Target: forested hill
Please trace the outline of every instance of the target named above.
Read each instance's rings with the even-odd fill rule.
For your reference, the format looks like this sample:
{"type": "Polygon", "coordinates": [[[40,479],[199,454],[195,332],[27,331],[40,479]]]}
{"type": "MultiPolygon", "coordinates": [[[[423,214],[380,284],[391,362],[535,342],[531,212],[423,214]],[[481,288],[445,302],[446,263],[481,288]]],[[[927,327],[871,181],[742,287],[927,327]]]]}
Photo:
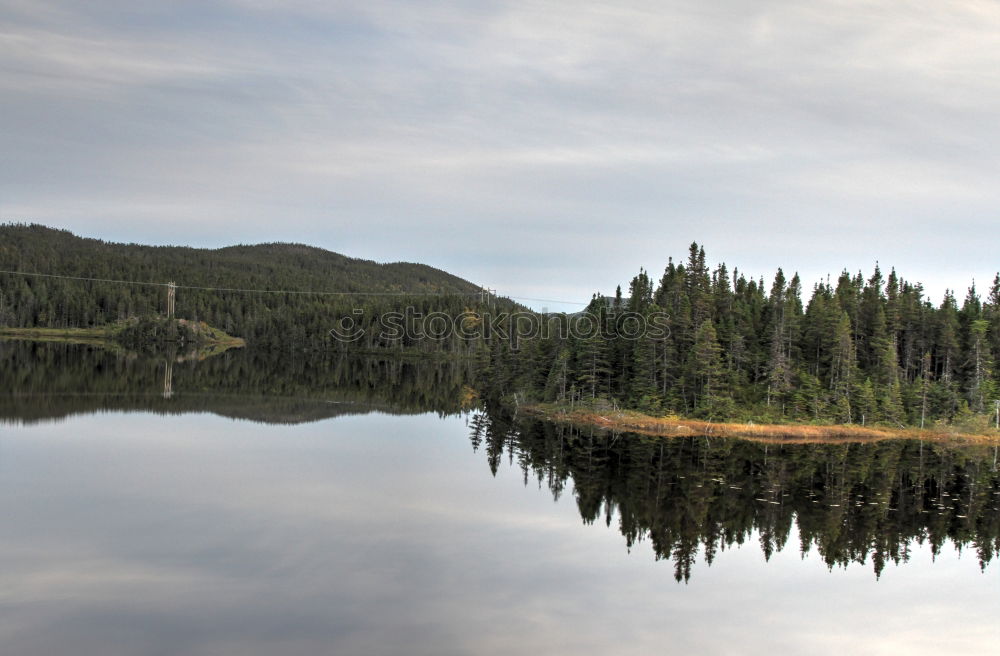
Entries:
{"type": "MultiPolygon", "coordinates": [[[[238,289],[356,292],[355,297],[287,294],[255,294],[179,288],[176,300],[176,316],[206,321],[249,341],[314,346],[324,346],[332,317],[351,313],[358,305],[373,309],[417,304],[424,308],[461,311],[461,301],[477,297],[479,286],[431,266],[411,263],[384,264],[353,258],[307,245],[278,243],[234,246],[217,249],[110,243],[39,225],[1,224],[0,229],[0,270],[93,278],[163,283],[173,281],[182,286],[238,289]],[[379,296],[388,292],[413,296],[379,296]]],[[[129,317],[163,313],[165,301],[164,287],[0,274],[0,325],[19,327],[97,327],[129,317]]]]}
{"type": "Polygon", "coordinates": [[[463,279],[427,265],[401,262],[384,264],[350,257],[308,245],[285,243],[238,245],[217,249],[113,243],[77,236],[68,231],[37,225],[2,224],[0,231],[0,268],[87,277],[165,282],[171,279],[181,284],[202,286],[353,291],[452,292],[477,292],[479,287],[463,279]]]}

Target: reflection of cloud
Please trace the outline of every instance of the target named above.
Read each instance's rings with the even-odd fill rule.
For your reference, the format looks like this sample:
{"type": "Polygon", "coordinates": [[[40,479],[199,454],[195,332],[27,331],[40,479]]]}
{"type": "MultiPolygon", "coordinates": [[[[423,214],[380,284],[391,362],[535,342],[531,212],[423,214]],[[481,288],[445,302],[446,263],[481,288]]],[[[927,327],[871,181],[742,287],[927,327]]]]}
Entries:
{"type": "Polygon", "coordinates": [[[129,562],[102,555],[56,548],[52,545],[41,545],[43,549],[5,546],[3,552],[5,561],[16,564],[15,572],[6,578],[0,598],[5,605],[23,604],[28,605],[70,602],[92,604],[119,603],[128,598],[141,599],[143,590],[155,589],[178,599],[198,585],[218,585],[223,581],[206,579],[206,572],[195,573],[179,566],[129,562]]]}
{"type": "Polygon", "coordinates": [[[872,653],[988,653],[997,640],[995,585],[975,564],[946,547],[932,566],[927,548],[914,546],[912,563],[887,569],[877,584],[867,566],[829,572],[815,551],[801,558],[794,530],[785,549],[765,564],[753,535],[745,547],[719,553],[711,567],[701,565],[691,585],[675,584],[670,563],[656,562],[645,543],[627,553],[617,526],[582,525],[571,493],[554,505],[549,491],[525,484],[516,461],[492,477],[480,453],[471,453],[461,418],[362,416],[302,426],[261,426],[204,415],[158,418],[145,415],[106,415],[3,431],[0,508],[3,518],[0,636],[6,650],[20,655],[160,652],[236,654],[396,653],[407,654],[542,652],[551,653],[726,653],[737,643],[742,654],[794,652],[806,643],[817,655],[864,649],[872,653]]]}
{"type": "Polygon", "coordinates": [[[175,241],[177,227],[190,231],[185,238],[206,245],[273,239],[310,241],[351,254],[390,260],[426,260],[514,294],[587,297],[593,289],[609,289],[643,264],[654,272],[696,238],[713,254],[756,274],[770,275],[776,263],[805,272],[807,285],[825,272],[871,267],[875,259],[897,265],[909,278],[923,278],[933,292],[993,273],[987,244],[974,236],[994,222],[997,131],[1000,9],[974,0],[934,5],[906,1],[789,3],[604,2],[446,2],[430,6],[384,0],[363,3],[247,0],[150,5],[2,0],[0,85],[4,117],[0,147],[19,156],[0,165],[3,218],[39,219],[93,234],[128,240],[175,241]],[[547,256],[573,284],[568,292],[533,278],[511,279],[513,270],[533,271],[532,238],[513,240],[498,254],[493,237],[515,220],[545,232],[576,232],[586,250],[609,247],[600,268],[573,248],[553,248],[547,256]],[[850,222],[879,222],[881,231],[860,245],[855,235],[834,228],[850,222]]]}

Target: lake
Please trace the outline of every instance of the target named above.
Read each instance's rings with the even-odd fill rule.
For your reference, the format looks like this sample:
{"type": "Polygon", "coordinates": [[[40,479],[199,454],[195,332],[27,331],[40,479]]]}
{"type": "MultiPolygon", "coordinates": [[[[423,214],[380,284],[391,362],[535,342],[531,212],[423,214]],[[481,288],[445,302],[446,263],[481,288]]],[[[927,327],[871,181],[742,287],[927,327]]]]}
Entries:
{"type": "Polygon", "coordinates": [[[508,408],[472,401],[470,363],[296,356],[233,351],[200,360],[197,354],[144,355],[62,344],[0,343],[0,642],[4,655],[507,654],[776,654],[994,654],[1000,641],[1000,582],[996,560],[1000,546],[1000,482],[996,448],[897,441],[861,444],[783,444],[709,438],[662,439],[573,428],[533,420],[508,408]]]}

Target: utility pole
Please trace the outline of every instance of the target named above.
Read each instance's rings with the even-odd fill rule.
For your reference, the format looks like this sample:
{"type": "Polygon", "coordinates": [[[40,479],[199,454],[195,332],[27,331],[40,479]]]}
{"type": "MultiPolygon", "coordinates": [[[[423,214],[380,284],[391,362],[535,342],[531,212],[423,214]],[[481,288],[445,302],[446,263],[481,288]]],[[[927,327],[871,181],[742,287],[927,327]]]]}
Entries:
{"type": "Polygon", "coordinates": [[[170,399],[173,393],[172,384],[172,366],[173,362],[171,359],[167,359],[165,363],[165,369],[163,389],[162,395],[164,399],[170,399]]]}
{"type": "Polygon", "coordinates": [[[483,305],[488,304],[492,310],[495,306],[495,295],[497,290],[486,287],[481,287],[480,294],[480,304],[483,305]]]}
{"type": "Polygon", "coordinates": [[[172,281],[167,284],[167,318],[173,318],[175,310],[175,304],[176,284],[172,281]]]}

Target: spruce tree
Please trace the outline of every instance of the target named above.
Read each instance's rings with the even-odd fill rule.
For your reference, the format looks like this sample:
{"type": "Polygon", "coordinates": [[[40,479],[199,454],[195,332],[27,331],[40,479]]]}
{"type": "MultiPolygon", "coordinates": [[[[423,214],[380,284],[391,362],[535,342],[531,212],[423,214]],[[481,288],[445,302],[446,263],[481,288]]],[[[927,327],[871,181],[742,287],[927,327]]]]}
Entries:
{"type": "Polygon", "coordinates": [[[982,413],[987,410],[987,406],[996,396],[996,389],[993,379],[993,364],[988,341],[989,322],[984,319],[976,319],[971,322],[969,329],[968,344],[967,377],[967,397],[970,409],[974,412],[982,413]]]}
{"type": "Polygon", "coordinates": [[[691,372],[694,385],[693,396],[695,409],[704,414],[711,414],[719,408],[724,397],[725,389],[724,371],[721,355],[721,350],[713,323],[707,318],[700,325],[695,336],[695,343],[691,360],[691,372]]]}

